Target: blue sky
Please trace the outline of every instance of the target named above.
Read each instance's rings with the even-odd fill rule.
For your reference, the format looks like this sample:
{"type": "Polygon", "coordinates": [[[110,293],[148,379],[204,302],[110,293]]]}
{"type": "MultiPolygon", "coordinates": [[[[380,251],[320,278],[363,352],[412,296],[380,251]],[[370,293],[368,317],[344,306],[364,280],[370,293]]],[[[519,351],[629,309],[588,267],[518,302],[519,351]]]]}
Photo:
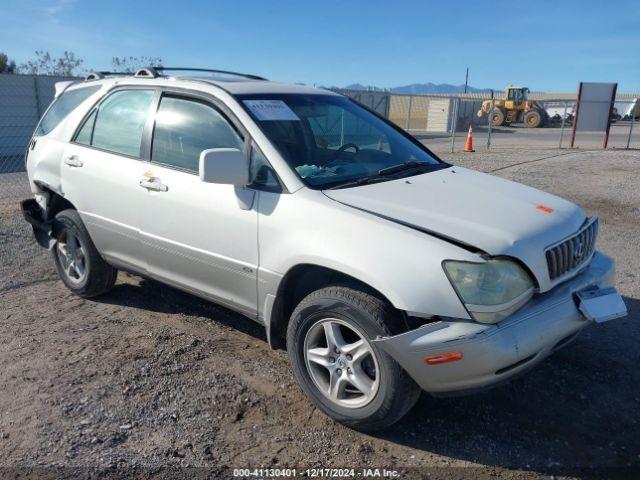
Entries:
{"type": "Polygon", "coordinates": [[[389,87],[416,83],[464,83],[465,67],[470,67],[470,84],[476,87],[503,88],[507,84],[523,84],[536,91],[575,91],[579,81],[617,81],[621,92],[640,91],[640,2],[634,1],[471,1],[314,1],[240,0],[152,1],[2,0],[0,49],[20,63],[33,56],[34,50],[48,50],[56,57],[66,50],[74,51],[92,69],[109,69],[112,56],[160,56],[166,66],[198,66],[251,72],[281,81],[336,86],[352,83],[389,87]]]}

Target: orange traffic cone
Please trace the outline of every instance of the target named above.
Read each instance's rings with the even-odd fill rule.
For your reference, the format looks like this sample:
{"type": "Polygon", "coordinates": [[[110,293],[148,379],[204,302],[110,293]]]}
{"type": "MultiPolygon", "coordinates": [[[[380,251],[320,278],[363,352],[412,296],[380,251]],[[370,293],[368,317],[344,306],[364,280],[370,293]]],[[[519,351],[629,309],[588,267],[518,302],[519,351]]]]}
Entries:
{"type": "Polygon", "coordinates": [[[469,128],[468,134],[463,152],[475,152],[474,148],[473,147],[473,140],[472,135],[473,131],[472,129],[472,125],[470,125],[469,128]]]}

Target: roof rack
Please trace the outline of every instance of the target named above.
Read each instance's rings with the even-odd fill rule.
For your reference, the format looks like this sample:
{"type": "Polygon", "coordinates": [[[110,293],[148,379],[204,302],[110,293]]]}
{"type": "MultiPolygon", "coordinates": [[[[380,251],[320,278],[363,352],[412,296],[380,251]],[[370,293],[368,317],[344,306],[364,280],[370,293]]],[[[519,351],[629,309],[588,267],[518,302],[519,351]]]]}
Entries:
{"type": "Polygon", "coordinates": [[[99,71],[90,71],[85,77],[85,81],[99,80],[104,78],[108,76],[128,76],[132,75],[132,72],[121,72],[99,71]]]}
{"type": "Polygon", "coordinates": [[[158,72],[173,71],[184,71],[199,72],[216,73],[242,77],[254,80],[262,80],[266,81],[267,79],[263,77],[251,74],[246,74],[237,72],[215,69],[193,68],[167,67],[146,67],[138,70],[135,74],[136,77],[146,77],[157,78],[161,74],[158,72]]]}
{"type": "Polygon", "coordinates": [[[155,67],[147,67],[139,69],[135,72],[134,76],[137,77],[146,77],[157,78],[159,75],[155,67]]]}

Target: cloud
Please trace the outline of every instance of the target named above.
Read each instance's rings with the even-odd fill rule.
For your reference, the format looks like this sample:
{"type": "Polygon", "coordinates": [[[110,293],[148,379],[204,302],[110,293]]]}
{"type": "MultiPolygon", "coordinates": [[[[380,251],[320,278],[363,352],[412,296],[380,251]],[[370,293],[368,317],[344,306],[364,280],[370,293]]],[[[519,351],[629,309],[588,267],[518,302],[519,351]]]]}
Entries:
{"type": "Polygon", "coordinates": [[[57,2],[51,5],[44,8],[44,14],[48,21],[57,24],[60,22],[59,14],[72,5],[76,0],[58,0],[57,2]]]}

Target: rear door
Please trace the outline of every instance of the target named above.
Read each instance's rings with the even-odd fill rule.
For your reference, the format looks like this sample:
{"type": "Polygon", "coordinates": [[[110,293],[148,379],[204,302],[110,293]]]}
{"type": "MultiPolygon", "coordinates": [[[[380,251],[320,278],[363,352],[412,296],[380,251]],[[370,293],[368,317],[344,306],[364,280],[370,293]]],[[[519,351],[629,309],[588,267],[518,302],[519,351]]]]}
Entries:
{"type": "Polygon", "coordinates": [[[254,200],[257,193],[253,190],[226,185],[201,182],[198,172],[199,154],[207,148],[244,148],[245,136],[221,109],[222,105],[214,104],[204,98],[167,93],[162,96],[157,111],[150,154],[149,181],[142,217],[142,236],[150,275],[163,281],[215,300],[249,315],[256,315],[258,250],[257,237],[258,218],[254,200]]]}
{"type": "Polygon", "coordinates": [[[118,90],[108,95],[87,117],[71,143],[66,148],[61,167],[62,186],[65,197],[75,205],[97,248],[106,259],[117,266],[131,269],[143,273],[147,271],[140,236],[141,210],[147,189],[140,187],[146,164],[141,154],[143,140],[152,108],[157,99],[155,90],[135,88],[118,90]]]}
{"type": "Polygon", "coordinates": [[[38,181],[44,183],[51,189],[57,192],[61,191],[60,160],[68,143],[51,133],[58,128],[71,113],[90,97],[99,91],[101,87],[96,85],[70,89],[60,94],[49,107],[40,121],[29,144],[26,168],[29,174],[29,178],[33,181],[36,168],[38,181]]]}

